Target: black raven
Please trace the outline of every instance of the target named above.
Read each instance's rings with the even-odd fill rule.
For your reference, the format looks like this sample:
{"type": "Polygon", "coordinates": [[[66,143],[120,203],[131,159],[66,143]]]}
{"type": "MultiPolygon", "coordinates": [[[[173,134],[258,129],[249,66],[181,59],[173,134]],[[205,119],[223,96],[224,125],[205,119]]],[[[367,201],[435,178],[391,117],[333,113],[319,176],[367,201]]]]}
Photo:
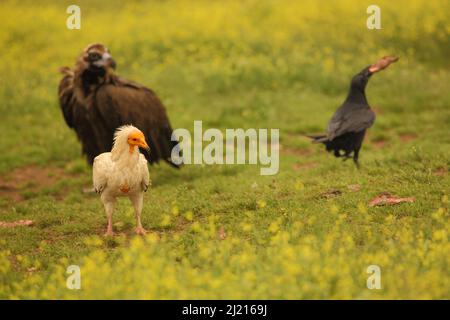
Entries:
{"type": "Polygon", "coordinates": [[[322,143],[326,146],[326,150],[330,152],[332,151],[336,157],[342,157],[346,160],[352,157],[355,164],[359,169],[358,158],[366,130],[372,126],[375,120],[375,114],[371,109],[367,101],[365,93],[365,89],[369,79],[373,74],[384,69],[398,60],[398,57],[390,56],[385,56],[376,63],[365,68],[354,76],[351,81],[349,93],[345,101],[337,110],[329,122],[326,134],[318,135],[308,135],[308,137],[313,139],[312,143],[322,143]]]}

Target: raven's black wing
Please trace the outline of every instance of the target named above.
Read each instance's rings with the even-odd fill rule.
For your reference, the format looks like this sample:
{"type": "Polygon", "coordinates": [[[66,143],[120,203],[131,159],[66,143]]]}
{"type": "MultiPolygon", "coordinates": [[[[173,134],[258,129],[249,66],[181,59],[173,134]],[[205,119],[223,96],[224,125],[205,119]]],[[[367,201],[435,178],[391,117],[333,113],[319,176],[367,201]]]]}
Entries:
{"type": "Polygon", "coordinates": [[[328,125],[327,132],[328,139],[332,140],[336,137],[344,134],[350,132],[358,132],[368,128],[372,126],[375,120],[375,114],[369,107],[356,104],[346,104],[339,108],[333,116],[328,125]]]}

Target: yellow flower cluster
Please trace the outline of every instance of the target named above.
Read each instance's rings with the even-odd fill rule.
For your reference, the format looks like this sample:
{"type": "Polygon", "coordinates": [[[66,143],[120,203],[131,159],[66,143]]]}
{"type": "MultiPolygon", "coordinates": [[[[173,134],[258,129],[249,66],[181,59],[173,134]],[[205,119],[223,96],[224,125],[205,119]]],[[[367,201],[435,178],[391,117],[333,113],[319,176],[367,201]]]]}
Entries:
{"type": "MultiPolygon", "coordinates": [[[[152,233],[143,239],[136,236],[127,247],[120,249],[112,261],[104,250],[96,249],[102,240],[90,237],[86,240],[94,249],[81,264],[81,290],[70,290],[66,288],[66,267],[70,264],[67,259],[62,259],[48,279],[42,277],[39,273],[31,275],[24,280],[1,288],[7,298],[75,298],[200,299],[245,299],[358,298],[448,298],[450,294],[450,280],[449,276],[450,252],[448,210],[444,201],[441,207],[413,230],[408,219],[392,218],[383,225],[374,222],[370,215],[359,208],[359,219],[355,227],[360,232],[348,232],[349,225],[348,216],[334,206],[330,212],[335,218],[336,223],[321,238],[305,231],[306,225],[286,226],[283,219],[275,219],[267,228],[267,243],[260,244],[228,231],[226,237],[221,237],[217,217],[213,215],[203,222],[196,221],[188,232],[175,236],[158,236],[152,233]],[[366,268],[371,265],[378,265],[381,271],[381,289],[369,290],[365,284],[369,275],[366,268]],[[427,235],[421,230],[433,230],[427,235]]],[[[11,267],[7,251],[0,254],[0,276],[7,276],[11,267]]],[[[248,232],[252,228],[250,222],[243,222],[243,229],[248,232]]]]}

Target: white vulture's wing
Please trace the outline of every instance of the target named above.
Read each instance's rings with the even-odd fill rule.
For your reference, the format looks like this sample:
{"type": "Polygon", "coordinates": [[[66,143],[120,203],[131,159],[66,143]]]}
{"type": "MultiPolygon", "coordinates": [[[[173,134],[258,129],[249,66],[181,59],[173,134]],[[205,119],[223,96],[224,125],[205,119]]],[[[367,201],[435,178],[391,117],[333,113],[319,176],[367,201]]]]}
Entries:
{"type": "Polygon", "coordinates": [[[149,172],[147,164],[147,161],[144,155],[140,153],[139,158],[140,156],[139,160],[140,174],[142,178],[142,182],[141,183],[143,190],[143,191],[147,191],[147,190],[150,185],[150,181],[149,172]]]}
{"type": "Polygon", "coordinates": [[[101,193],[105,189],[106,185],[114,164],[111,158],[111,153],[110,152],[106,153],[99,154],[94,160],[93,167],[93,182],[94,188],[97,193],[101,193]]]}

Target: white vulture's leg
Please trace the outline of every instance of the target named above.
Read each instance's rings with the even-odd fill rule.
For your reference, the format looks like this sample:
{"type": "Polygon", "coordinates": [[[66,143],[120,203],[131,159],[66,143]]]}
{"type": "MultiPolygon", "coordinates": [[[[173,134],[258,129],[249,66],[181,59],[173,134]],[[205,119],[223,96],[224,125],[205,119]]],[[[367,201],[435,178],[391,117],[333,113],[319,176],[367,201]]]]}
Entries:
{"type": "Polygon", "coordinates": [[[143,227],[141,221],[141,215],[143,204],[143,193],[140,193],[129,197],[131,198],[130,199],[133,204],[135,212],[136,220],[136,233],[138,234],[143,235],[147,232],[146,231],[143,227]]]}
{"type": "Polygon", "coordinates": [[[115,199],[113,198],[107,198],[102,196],[101,199],[104,205],[104,206],[108,221],[107,230],[105,234],[105,236],[112,236],[114,235],[113,231],[112,220],[112,216],[114,209],[115,199]]]}

